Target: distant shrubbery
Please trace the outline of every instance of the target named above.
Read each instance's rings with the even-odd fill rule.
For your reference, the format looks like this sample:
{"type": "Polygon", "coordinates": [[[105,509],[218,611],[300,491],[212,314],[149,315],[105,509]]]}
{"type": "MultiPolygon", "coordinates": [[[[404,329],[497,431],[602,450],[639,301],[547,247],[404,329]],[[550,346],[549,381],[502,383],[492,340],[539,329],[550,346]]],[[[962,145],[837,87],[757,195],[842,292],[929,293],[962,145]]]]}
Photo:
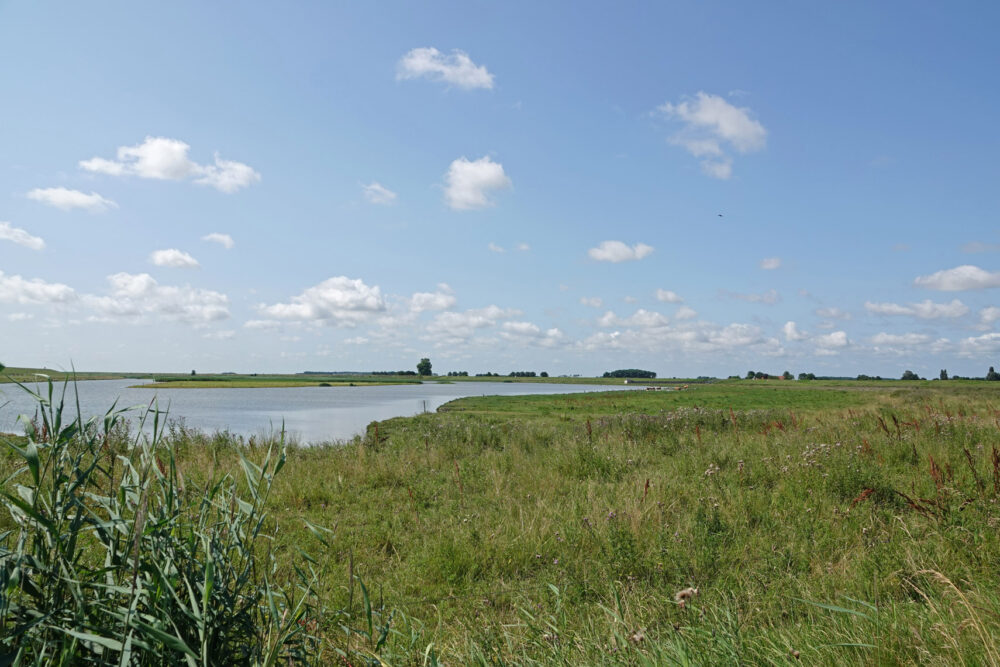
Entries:
{"type": "Polygon", "coordinates": [[[621,369],[603,373],[603,378],[640,378],[653,379],[658,375],[652,371],[637,369],[621,369]]]}
{"type": "Polygon", "coordinates": [[[375,371],[371,372],[371,375],[382,376],[398,375],[407,376],[416,376],[418,372],[410,370],[402,370],[398,371],[375,371]]]}

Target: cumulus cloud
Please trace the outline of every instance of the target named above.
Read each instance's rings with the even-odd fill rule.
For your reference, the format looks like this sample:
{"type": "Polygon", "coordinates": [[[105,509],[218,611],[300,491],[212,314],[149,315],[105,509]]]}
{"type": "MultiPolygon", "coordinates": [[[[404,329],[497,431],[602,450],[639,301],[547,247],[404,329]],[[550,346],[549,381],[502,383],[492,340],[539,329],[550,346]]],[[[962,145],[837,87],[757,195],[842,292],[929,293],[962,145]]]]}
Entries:
{"type": "Polygon", "coordinates": [[[639,329],[655,329],[667,327],[669,324],[669,319],[661,313],[640,308],[627,318],[620,318],[614,312],[609,311],[599,318],[597,322],[599,326],[606,328],[613,327],[629,327],[639,329]]]}
{"type": "Polygon", "coordinates": [[[599,297],[580,297],[580,303],[586,306],[595,308],[599,308],[603,306],[603,300],[599,297]]]}
{"type": "Polygon", "coordinates": [[[449,56],[432,47],[422,47],[413,49],[404,55],[397,64],[397,80],[423,78],[452,85],[464,89],[492,89],[494,85],[494,75],[484,66],[476,65],[465,52],[455,49],[449,56]]]}
{"type": "Polygon", "coordinates": [[[675,292],[670,290],[661,289],[657,289],[655,293],[656,299],[662,302],[671,303],[682,303],[684,299],[675,292]]]}
{"type": "Polygon", "coordinates": [[[452,344],[458,344],[466,341],[474,335],[476,331],[492,327],[500,321],[518,316],[521,312],[513,309],[502,309],[494,304],[484,308],[467,310],[462,312],[447,311],[437,314],[427,327],[427,331],[432,339],[443,345],[452,344]]]}
{"type": "Polygon", "coordinates": [[[806,339],[809,335],[804,332],[798,330],[797,325],[794,321],[788,321],[782,328],[784,334],[787,341],[798,341],[806,339]]]}
{"type": "Polygon", "coordinates": [[[235,243],[233,239],[230,235],[222,233],[213,232],[201,237],[201,240],[219,244],[228,250],[234,247],[235,243]]]}
{"type": "Polygon", "coordinates": [[[848,346],[850,342],[845,331],[836,331],[826,334],[817,336],[812,340],[819,348],[829,350],[842,348],[848,346]]]}
{"type": "Polygon", "coordinates": [[[214,157],[214,164],[204,166],[193,161],[187,156],[191,146],[182,141],[164,137],[147,136],[142,144],[120,147],[117,151],[117,161],[98,157],[78,162],[79,166],[86,171],[118,176],[133,175],[142,178],[164,180],[192,180],[196,183],[210,186],[226,193],[233,193],[260,180],[260,173],[244,163],[222,159],[217,152],[214,157]]]}
{"type": "Polygon", "coordinates": [[[720,96],[699,92],[692,98],[686,98],[678,103],[664,103],[657,110],[670,119],[683,123],[682,129],[671,137],[670,142],[682,147],[695,157],[700,159],[703,171],[710,176],[724,180],[730,178],[732,173],[732,158],[728,151],[748,153],[763,149],[766,145],[767,131],[761,123],[753,118],[750,109],[733,105],[720,96]]]}
{"type": "Polygon", "coordinates": [[[43,239],[32,235],[25,230],[20,228],[14,227],[8,222],[0,222],[0,240],[6,240],[33,250],[41,250],[45,248],[45,243],[43,239]]]}
{"type": "Polygon", "coordinates": [[[498,245],[491,241],[488,245],[488,249],[493,252],[500,254],[504,253],[505,249],[501,246],[498,245]]]}
{"type": "Polygon", "coordinates": [[[697,312],[693,309],[687,306],[680,306],[674,314],[674,318],[677,320],[688,320],[697,317],[697,312]]]}
{"type": "Polygon", "coordinates": [[[117,204],[113,201],[104,197],[93,191],[89,194],[77,190],[73,190],[62,187],[36,188],[27,193],[28,198],[62,210],[82,209],[92,212],[101,212],[111,208],[118,208],[117,204]]]}
{"type": "Polygon", "coordinates": [[[228,308],[229,299],[224,293],[187,286],[160,285],[150,274],[132,274],[122,272],[107,276],[112,292],[107,296],[87,296],[84,302],[103,319],[136,319],[150,314],[169,319],[192,324],[203,324],[228,318],[230,314],[228,308]]]}
{"type": "Polygon", "coordinates": [[[511,187],[511,181],[505,173],[502,164],[493,162],[488,156],[472,161],[463,156],[453,161],[445,177],[445,198],[448,206],[454,210],[473,210],[491,206],[495,203],[488,197],[490,192],[511,187]]]}
{"type": "Polygon", "coordinates": [[[937,303],[927,300],[917,303],[905,304],[865,302],[864,307],[869,313],[881,315],[910,316],[923,319],[955,318],[964,316],[969,312],[969,308],[959,300],[955,299],[949,303],[937,303]]]}
{"type": "Polygon", "coordinates": [[[565,344],[566,338],[563,332],[557,328],[551,328],[543,331],[539,326],[531,322],[519,321],[511,321],[502,323],[500,336],[505,339],[519,343],[549,348],[565,344]]]}
{"type": "Polygon", "coordinates": [[[730,298],[755,303],[761,303],[771,305],[778,303],[781,299],[780,295],[774,288],[762,293],[739,293],[722,290],[721,294],[730,298]]]}
{"type": "Polygon", "coordinates": [[[644,243],[638,243],[631,247],[622,241],[612,240],[602,241],[597,247],[588,250],[588,255],[593,259],[597,261],[604,261],[616,263],[627,261],[641,260],[649,255],[653,252],[654,248],[644,243]]]}
{"type": "Polygon", "coordinates": [[[926,276],[917,277],[914,281],[914,286],[941,291],[960,291],[1000,287],[1000,272],[990,272],[973,265],[963,265],[950,269],[942,270],[926,276]]]}
{"type": "Polygon", "coordinates": [[[378,286],[368,286],[360,279],[351,279],[345,276],[330,278],[303,291],[300,295],[292,297],[290,302],[270,305],[262,305],[258,308],[263,315],[278,320],[316,321],[338,326],[354,326],[376,314],[386,310],[386,303],[378,286]]]}
{"type": "Polygon", "coordinates": [[[762,259],[760,263],[760,268],[766,270],[775,270],[781,267],[782,263],[782,259],[776,257],[762,259]]]}
{"type": "Polygon", "coordinates": [[[410,299],[410,308],[413,312],[436,311],[446,310],[454,306],[457,300],[448,284],[442,283],[438,285],[438,290],[434,292],[422,292],[414,293],[410,299]]]}
{"type": "Polygon", "coordinates": [[[175,248],[157,250],[151,253],[149,261],[157,266],[176,268],[199,268],[200,266],[197,260],[187,253],[175,248]]]}
{"type": "Polygon", "coordinates": [[[7,275],[0,271],[0,302],[6,303],[29,304],[40,304],[65,303],[76,299],[76,293],[71,287],[60,283],[50,283],[40,279],[26,279],[19,275],[7,275]]]}
{"type": "Polygon", "coordinates": [[[931,338],[929,335],[913,333],[897,334],[882,332],[871,337],[871,343],[876,346],[880,347],[889,346],[912,346],[921,345],[930,342],[931,338]]]}
{"type": "Polygon", "coordinates": [[[1000,320],[1000,308],[993,306],[989,306],[980,310],[980,320],[983,325],[991,325],[998,320],[1000,320]]]}
{"type": "Polygon", "coordinates": [[[1000,333],[988,333],[980,336],[964,338],[958,344],[958,352],[962,357],[979,358],[985,356],[994,354],[1000,350],[1000,333]]]}
{"type": "Polygon", "coordinates": [[[363,195],[370,203],[382,205],[390,205],[395,203],[397,199],[397,194],[377,182],[373,182],[362,186],[363,195]]]}

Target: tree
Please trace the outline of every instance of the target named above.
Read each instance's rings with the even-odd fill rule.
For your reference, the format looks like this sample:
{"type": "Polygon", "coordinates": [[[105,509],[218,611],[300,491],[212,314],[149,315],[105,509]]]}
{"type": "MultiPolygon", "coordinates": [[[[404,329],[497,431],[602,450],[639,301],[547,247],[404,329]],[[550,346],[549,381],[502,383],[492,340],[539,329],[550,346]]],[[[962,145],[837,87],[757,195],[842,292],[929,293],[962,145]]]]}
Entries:
{"type": "Polygon", "coordinates": [[[751,380],[755,378],[755,372],[751,370],[749,371],[748,371],[746,375],[746,379],[751,380]]]}
{"type": "Polygon", "coordinates": [[[790,372],[786,370],[782,375],[782,379],[785,380],[792,380],[793,376],[790,372]]]}
{"type": "Polygon", "coordinates": [[[544,377],[545,378],[549,377],[549,375],[547,372],[543,371],[540,373],[540,377],[544,377]]]}
{"type": "Polygon", "coordinates": [[[1000,381],[1000,374],[996,373],[993,367],[991,365],[985,379],[989,381],[1000,381]]]}
{"type": "Polygon", "coordinates": [[[949,378],[948,373],[946,369],[942,369],[940,372],[939,377],[940,380],[948,380],[949,378]]]}
{"type": "Polygon", "coordinates": [[[196,375],[196,371],[195,370],[191,370],[190,376],[194,376],[196,375]]]}
{"type": "Polygon", "coordinates": [[[431,362],[429,358],[422,358],[417,365],[417,373],[421,376],[430,376],[432,371],[432,366],[431,362]]]}
{"type": "Polygon", "coordinates": [[[909,370],[905,370],[901,378],[903,380],[918,380],[920,379],[918,375],[909,370]]]}

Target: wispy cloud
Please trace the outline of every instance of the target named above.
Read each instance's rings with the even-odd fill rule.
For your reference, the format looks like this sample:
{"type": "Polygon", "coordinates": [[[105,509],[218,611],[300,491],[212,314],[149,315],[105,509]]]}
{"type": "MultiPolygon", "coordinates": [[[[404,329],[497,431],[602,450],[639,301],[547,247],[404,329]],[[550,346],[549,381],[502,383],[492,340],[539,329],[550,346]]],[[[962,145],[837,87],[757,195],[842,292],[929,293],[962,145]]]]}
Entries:
{"type": "Polygon", "coordinates": [[[381,205],[390,205],[395,203],[397,199],[397,194],[377,182],[373,182],[362,186],[363,196],[371,203],[381,205]]]}
{"type": "Polygon", "coordinates": [[[214,243],[220,244],[228,250],[234,247],[235,243],[232,237],[228,234],[213,232],[201,237],[201,240],[214,243]]]}
{"type": "Polygon", "coordinates": [[[879,315],[902,316],[910,316],[925,319],[955,318],[964,316],[969,312],[969,308],[959,300],[955,299],[949,303],[935,303],[929,300],[916,303],[900,304],[885,302],[880,303],[874,302],[865,302],[864,307],[870,313],[879,315]]]}
{"type": "Polygon", "coordinates": [[[766,146],[767,131],[761,123],[753,118],[750,109],[733,105],[720,96],[699,92],[692,98],[685,98],[677,103],[666,103],[658,107],[658,111],[668,118],[683,123],[682,129],[671,137],[671,143],[681,146],[693,156],[700,159],[703,172],[715,178],[725,180],[731,177],[733,160],[729,152],[748,153],[761,150],[766,146]]]}
{"type": "Polygon", "coordinates": [[[41,250],[45,248],[45,243],[43,239],[32,235],[25,230],[20,228],[14,227],[8,222],[0,222],[0,240],[6,240],[33,250],[41,250]]]}
{"type": "Polygon", "coordinates": [[[766,270],[776,270],[782,266],[782,260],[777,257],[772,257],[761,260],[760,264],[760,268],[766,270]]]}
{"type": "Polygon", "coordinates": [[[28,198],[62,210],[83,209],[92,212],[101,212],[111,208],[119,207],[114,201],[107,199],[93,191],[89,195],[83,192],[62,187],[54,187],[52,188],[36,188],[27,193],[28,198]]]}
{"type": "Polygon", "coordinates": [[[492,89],[494,85],[494,75],[484,66],[475,64],[465,52],[457,49],[453,50],[451,54],[447,55],[432,47],[423,47],[413,49],[404,55],[397,64],[397,80],[421,78],[444,83],[464,89],[492,89]]]}

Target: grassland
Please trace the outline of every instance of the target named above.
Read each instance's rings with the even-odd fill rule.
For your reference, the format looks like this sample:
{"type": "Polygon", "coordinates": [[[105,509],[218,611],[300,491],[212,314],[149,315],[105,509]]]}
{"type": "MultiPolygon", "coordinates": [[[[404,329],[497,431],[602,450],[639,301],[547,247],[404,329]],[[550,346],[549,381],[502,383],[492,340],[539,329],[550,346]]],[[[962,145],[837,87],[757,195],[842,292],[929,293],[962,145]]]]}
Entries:
{"type": "MultiPolygon", "coordinates": [[[[693,386],[682,391],[460,399],[434,414],[383,421],[345,447],[292,448],[268,500],[279,579],[290,582],[302,550],[313,554],[319,597],[329,612],[315,619],[330,656],[341,650],[351,665],[378,658],[388,664],[472,664],[1000,664],[1000,386],[969,382],[743,382],[693,386]],[[328,547],[318,546],[311,525],[326,526],[334,535],[328,547]],[[680,605],[674,595],[695,586],[699,595],[680,605]],[[371,614],[365,613],[358,581],[366,583],[371,614]]],[[[239,452],[261,458],[263,444],[175,428],[169,436],[193,503],[212,479],[239,469],[239,452]]]]}

